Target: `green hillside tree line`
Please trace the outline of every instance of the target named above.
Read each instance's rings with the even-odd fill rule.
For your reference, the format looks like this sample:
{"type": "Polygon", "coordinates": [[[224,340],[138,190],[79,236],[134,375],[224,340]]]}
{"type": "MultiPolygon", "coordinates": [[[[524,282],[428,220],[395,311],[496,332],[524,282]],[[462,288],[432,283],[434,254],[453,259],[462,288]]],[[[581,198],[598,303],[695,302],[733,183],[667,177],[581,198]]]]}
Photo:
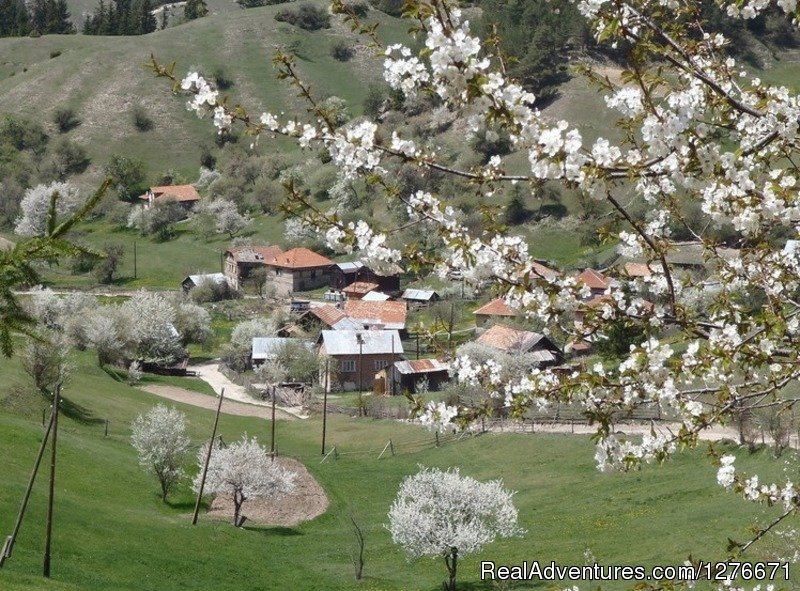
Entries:
{"type": "Polygon", "coordinates": [[[104,0],[100,0],[93,13],[86,16],[83,27],[83,33],[91,35],[140,35],[150,33],[157,29],[157,20],[152,10],[162,3],[155,4],[149,0],[113,0],[108,3],[104,0]]]}
{"type": "Polygon", "coordinates": [[[72,34],[76,32],[71,20],[66,0],[37,0],[28,4],[23,0],[0,0],[0,37],[11,37],[28,35],[32,33],[45,34],[72,34]]]}

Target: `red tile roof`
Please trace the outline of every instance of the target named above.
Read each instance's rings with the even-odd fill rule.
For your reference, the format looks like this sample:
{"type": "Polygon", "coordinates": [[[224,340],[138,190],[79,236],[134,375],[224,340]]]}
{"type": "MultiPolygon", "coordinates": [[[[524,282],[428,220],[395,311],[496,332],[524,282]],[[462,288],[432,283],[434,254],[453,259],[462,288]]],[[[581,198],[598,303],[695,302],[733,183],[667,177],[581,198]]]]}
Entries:
{"type": "Polygon", "coordinates": [[[363,295],[379,288],[379,285],[375,283],[363,282],[354,282],[341,290],[346,294],[363,295]]]}
{"type": "Polygon", "coordinates": [[[579,283],[582,283],[591,289],[607,289],[610,285],[611,281],[601,273],[593,269],[586,269],[575,277],[579,283]]]}
{"type": "Polygon", "coordinates": [[[515,317],[517,313],[501,298],[496,298],[473,312],[477,315],[515,317]]]}
{"type": "Polygon", "coordinates": [[[499,324],[493,326],[487,330],[478,338],[476,342],[505,351],[527,352],[531,350],[538,342],[544,338],[543,335],[528,331],[520,330],[499,324]]]}
{"type": "Polygon", "coordinates": [[[329,326],[333,326],[347,316],[342,310],[330,305],[323,305],[323,306],[311,308],[310,313],[329,326]]]}
{"type": "Polygon", "coordinates": [[[405,327],[407,316],[407,304],[403,301],[385,301],[381,302],[375,301],[351,300],[347,300],[344,305],[344,311],[346,315],[355,320],[377,320],[386,325],[399,326],[405,327]]]}
{"type": "MultiPolygon", "coordinates": [[[[173,198],[179,202],[187,202],[200,200],[200,196],[196,189],[193,185],[174,185],[170,186],[156,186],[150,187],[149,191],[152,192],[156,201],[168,198],[173,198]]],[[[149,200],[149,193],[139,196],[139,199],[145,200],[149,200]]]]}
{"type": "Polygon", "coordinates": [[[301,247],[292,249],[266,260],[265,264],[276,267],[294,269],[325,267],[333,265],[333,261],[306,248],[301,247]]]}

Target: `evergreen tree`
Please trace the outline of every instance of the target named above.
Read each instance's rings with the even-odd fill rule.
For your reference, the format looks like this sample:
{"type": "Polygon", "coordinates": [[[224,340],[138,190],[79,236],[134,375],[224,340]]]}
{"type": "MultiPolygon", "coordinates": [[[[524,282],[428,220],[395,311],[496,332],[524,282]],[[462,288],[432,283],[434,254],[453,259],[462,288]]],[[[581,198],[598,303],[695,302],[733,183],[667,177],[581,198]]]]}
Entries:
{"type": "Polygon", "coordinates": [[[161,30],[162,30],[166,29],[168,25],[168,21],[167,8],[168,7],[164,6],[162,8],[161,18],[161,22],[160,26],[161,30]]]}
{"type": "Polygon", "coordinates": [[[138,29],[138,34],[145,34],[153,32],[157,29],[157,22],[156,18],[152,13],[152,6],[150,0],[144,0],[141,4],[138,29]]]}
{"type": "Polygon", "coordinates": [[[186,20],[191,20],[205,16],[208,14],[208,9],[205,0],[188,0],[184,8],[184,16],[186,20]]]}
{"type": "Polygon", "coordinates": [[[26,6],[24,0],[0,0],[0,37],[23,36],[28,34],[31,29],[30,17],[26,6]]]}

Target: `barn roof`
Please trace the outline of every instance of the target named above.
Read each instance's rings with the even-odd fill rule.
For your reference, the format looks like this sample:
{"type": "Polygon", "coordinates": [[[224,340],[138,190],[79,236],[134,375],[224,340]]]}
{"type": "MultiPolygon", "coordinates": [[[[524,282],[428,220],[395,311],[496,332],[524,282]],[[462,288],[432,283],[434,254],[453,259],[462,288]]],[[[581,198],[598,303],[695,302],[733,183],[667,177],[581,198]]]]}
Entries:
{"type": "Polygon", "coordinates": [[[407,289],[402,293],[402,298],[406,300],[421,301],[430,301],[439,295],[434,291],[430,290],[411,289],[407,289]]]}
{"type": "MultiPolygon", "coordinates": [[[[188,202],[200,200],[200,196],[196,189],[193,185],[169,185],[167,186],[156,186],[150,187],[149,191],[153,193],[154,199],[157,201],[163,199],[172,198],[179,202],[188,202]]],[[[149,193],[138,196],[142,200],[149,200],[149,193]]]]}
{"type": "Polygon", "coordinates": [[[227,282],[228,280],[223,273],[213,273],[209,274],[201,274],[189,275],[184,281],[184,283],[187,279],[191,280],[194,285],[197,286],[204,282],[208,281],[213,282],[220,284],[227,282]]]}
{"type": "Polygon", "coordinates": [[[414,374],[423,374],[444,371],[449,371],[450,367],[450,363],[434,359],[421,359],[415,360],[398,361],[393,364],[398,372],[405,375],[414,374]]]}
{"type": "Polygon", "coordinates": [[[498,324],[493,326],[484,332],[477,340],[478,343],[492,347],[503,351],[528,352],[532,350],[537,344],[545,338],[542,334],[517,329],[503,325],[498,324]]]}
{"type": "Polygon", "coordinates": [[[310,308],[310,313],[329,326],[333,326],[338,322],[345,318],[346,314],[338,308],[326,304],[326,305],[310,308]]]}
{"type": "Polygon", "coordinates": [[[295,343],[300,345],[309,350],[313,349],[313,342],[300,339],[273,337],[254,337],[252,340],[252,360],[262,360],[274,358],[278,353],[282,347],[288,344],[295,343]]]}
{"type": "Polygon", "coordinates": [[[346,315],[355,321],[366,324],[381,324],[387,329],[401,329],[405,328],[407,316],[407,307],[406,302],[398,301],[392,301],[376,302],[360,300],[347,300],[344,305],[344,311],[346,315]]]}
{"type": "Polygon", "coordinates": [[[585,285],[591,289],[607,289],[611,284],[611,280],[598,271],[589,268],[584,270],[576,276],[577,282],[585,285]]]}
{"type": "Polygon", "coordinates": [[[277,245],[267,246],[259,246],[247,245],[232,248],[225,252],[226,254],[233,257],[236,262],[263,263],[268,259],[274,258],[282,252],[281,248],[277,245]]]}
{"type": "Polygon", "coordinates": [[[379,288],[379,284],[374,283],[359,281],[360,282],[355,282],[347,286],[341,290],[344,293],[350,295],[350,294],[354,295],[367,294],[370,292],[379,288]]]}
{"type": "Polygon", "coordinates": [[[383,302],[391,300],[391,296],[381,292],[373,290],[369,292],[364,295],[361,301],[383,302]]]}
{"type": "Polygon", "coordinates": [[[403,355],[403,345],[397,330],[322,330],[320,338],[328,355],[335,356],[365,354],[363,355],[394,354],[403,355]]]}

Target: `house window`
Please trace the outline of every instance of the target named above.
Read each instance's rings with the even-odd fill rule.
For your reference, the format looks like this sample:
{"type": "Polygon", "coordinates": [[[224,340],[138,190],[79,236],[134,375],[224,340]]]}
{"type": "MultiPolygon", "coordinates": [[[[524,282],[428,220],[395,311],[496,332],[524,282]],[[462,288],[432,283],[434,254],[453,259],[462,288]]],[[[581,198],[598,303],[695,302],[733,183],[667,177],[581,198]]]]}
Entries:
{"type": "Polygon", "coordinates": [[[390,362],[387,360],[376,360],[374,363],[375,372],[385,368],[389,366],[390,362]]]}
{"type": "Polygon", "coordinates": [[[344,373],[354,373],[356,370],[356,364],[355,360],[343,360],[341,363],[341,371],[344,373]]]}

